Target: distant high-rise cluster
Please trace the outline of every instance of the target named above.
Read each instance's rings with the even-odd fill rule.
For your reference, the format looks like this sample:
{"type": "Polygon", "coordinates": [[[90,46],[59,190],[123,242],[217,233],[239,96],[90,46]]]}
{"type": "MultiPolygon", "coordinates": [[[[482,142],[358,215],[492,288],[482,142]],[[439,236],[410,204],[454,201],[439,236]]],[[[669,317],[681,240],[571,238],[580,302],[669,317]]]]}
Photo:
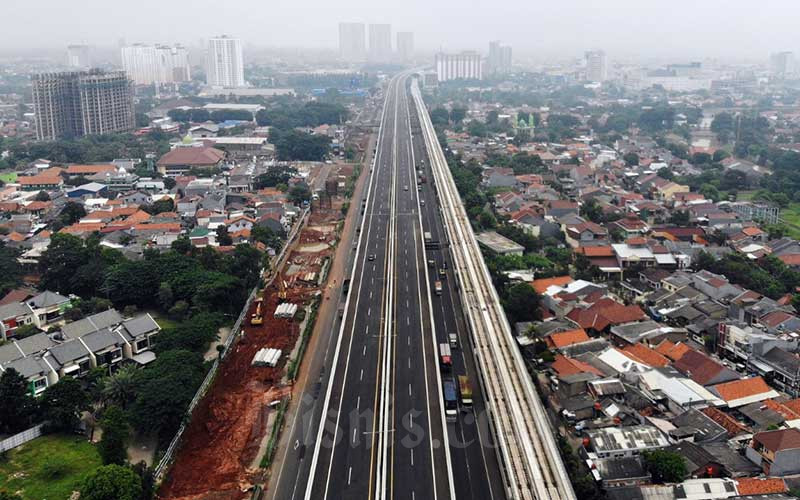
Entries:
{"type": "Polygon", "coordinates": [[[491,41],[489,47],[489,55],[487,61],[487,68],[490,73],[506,73],[511,69],[512,63],[512,48],[506,45],[502,45],[500,41],[491,41]]]}
{"type": "Polygon", "coordinates": [[[414,50],[414,34],[410,32],[397,32],[396,37],[396,52],[392,46],[392,30],[390,24],[371,24],[367,27],[364,23],[344,22],[339,24],[339,53],[342,60],[349,62],[362,62],[367,61],[375,63],[386,63],[394,61],[408,62],[412,59],[414,50]]]}
{"type": "Polygon", "coordinates": [[[435,65],[438,81],[441,82],[459,79],[475,79],[479,80],[483,78],[483,62],[480,54],[473,51],[465,51],[457,54],[437,53],[435,59],[435,65]]]}
{"type": "Polygon", "coordinates": [[[351,62],[362,62],[366,57],[366,52],[365,37],[366,35],[364,23],[339,23],[339,46],[340,56],[343,60],[351,62]]]}
{"type": "Polygon", "coordinates": [[[773,77],[782,78],[793,72],[794,56],[792,52],[784,51],[771,54],[770,63],[770,72],[773,77]]]}
{"type": "Polygon", "coordinates": [[[67,59],[66,63],[68,67],[79,69],[87,69],[91,67],[90,47],[87,45],[81,45],[77,44],[67,46],[67,59]]]}
{"type": "Polygon", "coordinates": [[[172,46],[158,45],[132,44],[121,48],[121,56],[123,68],[137,85],[145,85],[182,82],[186,82],[191,79],[191,75],[187,49],[179,45],[172,46]]]}
{"type": "Polygon", "coordinates": [[[207,82],[209,86],[230,88],[245,87],[243,53],[241,40],[237,38],[231,38],[223,35],[219,37],[211,38],[208,43],[207,66],[207,82]]]}
{"type": "Polygon", "coordinates": [[[413,57],[414,49],[414,36],[413,32],[397,32],[397,44],[396,46],[398,58],[403,63],[411,61],[413,57]]]}
{"type": "Polygon", "coordinates": [[[390,61],[392,57],[391,28],[391,24],[369,24],[369,60],[375,62],[381,63],[390,61]]]}
{"type": "Polygon", "coordinates": [[[107,72],[94,70],[86,72],[69,72],[38,74],[33,77],[33,97],[37,136],[38,140],[52,140],[94,134],[114,133],[131,131],[135,127],[132,82],[123,71],[107,72]]]}
{"type": "Polygon", "coordinates": [[[586,75],[586,80],[593,82],[602,82],[608,79],[608,73],[607,60],[605,52],[601,50],[585,51],[586,75]]]}

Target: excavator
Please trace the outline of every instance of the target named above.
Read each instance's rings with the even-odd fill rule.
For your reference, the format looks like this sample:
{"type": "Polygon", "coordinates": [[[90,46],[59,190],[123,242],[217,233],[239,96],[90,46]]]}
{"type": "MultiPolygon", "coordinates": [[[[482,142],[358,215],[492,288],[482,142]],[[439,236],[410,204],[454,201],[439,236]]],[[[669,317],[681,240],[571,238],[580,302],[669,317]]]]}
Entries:
{"type": "Polygon", "coordinates": [[[251,325],[259,325],[263,324],[262,306],[263,302],[263,297],[259,297],[255,299],[256,307],[255,312],[251,315],[250,322],[251,325]]]}

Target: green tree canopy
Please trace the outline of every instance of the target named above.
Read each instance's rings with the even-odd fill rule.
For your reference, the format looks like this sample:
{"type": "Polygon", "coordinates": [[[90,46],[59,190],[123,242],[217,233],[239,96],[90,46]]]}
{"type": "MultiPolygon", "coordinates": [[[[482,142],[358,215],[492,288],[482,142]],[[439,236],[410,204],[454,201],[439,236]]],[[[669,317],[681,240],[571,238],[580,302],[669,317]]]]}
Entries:
{"type": "Polygon", "coordinates": [[[683,481],[687,473],[686,464],[683,458],[680,454],[666,450],[653,450],[655,451],[645,452],[644,456],[646,468],[651,474],[654,482],[658,483],[662,483],[666,482],[670,483],[683,481]]]}
{"type": "Polygon", "coordinates": [[[81,500],[140,500],[142,493],[141,478],[130,468],[118,465],[104,465],[89,473],[85,479],[81,488],[81,500]]]}
{"type": "Polygon", "coordinates": [[[37,404],[30,391],[27,380],[13,368],[9,368],[0,375],[0,417],[0,433],[9,434],[14,434],[25,430],[34,422],[34,418],[37,412],[37,404]]]}
{"type": "Polygon", "coordinates": [[[140,371],[136,378],[137,396],[130,410],[133,426],[143,432],[156,432],[165,440],[174,434],[183,419],[188,406],[205,375],[202,354],[181,350],[172,350],[160,354],[147,370],[140,371]]]}
{"type": "Polygon", "coordinates": [[[505,309],[512,323],[526,321],[532,321],[540,316],[539,308],[540,298],[530,285],[526,283],[519,283],[508,288],[504,302],[505,309]]]}
{"type": "Polygon", "coordinates": [[[127,443],[129,439],[130,433],[128,421],[124,412],[118,406],[111,406],[106,409],[100,422],[100,426],[103,430],[101,439],[98,446],[98,450],[104,465],[114,464],[119,465],[124,465],[127,460],[127,443]]]}
{"type": "Polygon", "coordinates": [[[43,419],[49,422],[49,428],[56,431],[67,432],[77,428],[80,422],[80,413],[90,408],[89,399],[80,382],[68,376],[60,379],[56,384],[48,386],[43,392],[40,401],[43,419]]]}

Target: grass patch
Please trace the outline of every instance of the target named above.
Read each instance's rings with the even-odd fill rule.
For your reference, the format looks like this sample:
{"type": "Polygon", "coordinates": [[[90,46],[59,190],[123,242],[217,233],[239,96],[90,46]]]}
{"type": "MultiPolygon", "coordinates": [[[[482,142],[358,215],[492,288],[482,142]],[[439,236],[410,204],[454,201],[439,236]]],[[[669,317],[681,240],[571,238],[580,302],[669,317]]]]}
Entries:
{"type": "MultiPolygon", "coordinates": [[[[300,365],[304,356],[307,345],[313,330],[317,314],[317,310],[320,301],[317,298],[310,306],[311,312],[301,336],[301,343],[296,357],[289,362],[287,372],[287,377],[290,381],[294,381],[296,379],[300,365]]],[[[305,314],[305,310],[301,311],[305,314]]]]}
{"type": "Polygon", "coordinates": [[[79,436],[61,435],[45,435],[8,452],[5,458],[0,461],[0,488],[13,492],[19,491],[24,500],[67,500],[73,491],[79,489],[80,485],[87,474],[102,464],[95,446],[79,436]]]}
{"type": "Polygon", "coordinates": [[[780,216],[787,229],[787,236],[797,239],[800,239],[800,203],[791,203],[788,207],[781,210],[780,216]]]}
{"type": "Polygon", "coordinates": [[[176,328],[179,324],[179,322],[167,318],[154,316],[153,314],[153,318],[162,329],[172,329],[176,328]]]}
{"type": "Polygon", "coordinates": [[[17,173],[13,172],[6,172],[0,174],[0,180],[4,183],[14,183],[16,182],[18,177],[17,173]]]}
{"type": "Polygon", "coordinates": [[[260,468],[267,468],[271,465],[276,446],[277,446],[285,415],[286,410],[288,406],[288,398],[284,398],[280,403],[278,407],[276,416],[266,448],[265,453],[260,462],[260,468]]]}

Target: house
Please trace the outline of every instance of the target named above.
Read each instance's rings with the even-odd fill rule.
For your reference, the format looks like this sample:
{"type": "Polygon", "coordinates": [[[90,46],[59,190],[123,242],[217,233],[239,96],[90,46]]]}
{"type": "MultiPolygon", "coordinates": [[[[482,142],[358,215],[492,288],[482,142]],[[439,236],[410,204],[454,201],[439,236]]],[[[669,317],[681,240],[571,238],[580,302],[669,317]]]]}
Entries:
{"type": "Polygon", "coordinates": [[[98,198],[103,198],[107,196],[108,191],[108,187],[104,184],[96,182],[90,182],[68,190],[66,192],[68,198],[81,198],[85,197],[98,198]]]}
{"type": "Polygon", "coordinates": [[[670,444],[666,437],[655,426],[645,425],[636,425],[627,427],[610,427],[586,431],[588,440],[584,442],[584,448],[590,458],[620,458],[637,456],[646,451],[666,448],[670,444]]]}
{"type": "Polygon", "coordinates": [[[79,338],[80,342],[86,347],[90,354],[92,368],[107,368],[109,372],[113,372],[120,363],[125,359],[124,354],[124,348],[126,343],[123,337],[108,328],[104,328],[87,334],[79,338]]]}
{"type": "Polygon", "coordinates": [[[23,302],[12,302],[0,306],[0,339],[7,341],[14,333],[19,326],[33,324],[33,311],[27,303],[23,302]]]}
{"type": "Polygon", "coordinates": [[[708,356],[693,349],[687,348],[680,358],[675,361],[673,365],[677,370],[686,375],[699,384],[704,386],[715,385],[740,379],[739,373],[729,369],[722,364],[717,362],[708,356]]]}
{"type": "Polygon", "coordinates": [[[644,466],[643,460],[639,455],[634,457],[616,458],[599,458],[588,461],[592,473],[605,490],[649,484],[651,480],[651,476],[644,466]]]}
{"type": "Polygon", "coordinates": [[[669,431],[670,437],[676,440],[698,443],[720,442],[727,441],[727,430],[702,412],[694,408],[689,409],[673,418],[671,422],[676,428],[669,431]]]}
{"type": "Polygon", "coordinates": [[[44,329],[48,324],[59,321],[63,318],[63,313],[72,306],[70,299],[54,292],[49,291],[45,291],[28,300],[27,305],[33,310],[33,323],[41,329],[44,329]]]}
{"type": "Polygon", "coordinates": [[[564,230],[566,237],[568,243],[575,248],[586,242],[608,239],[608,230],[600,225],[590,221],[585,221],[577,224],[566,225],[564,230]]]}
{"type": "Polygon", "coordinates": [[[225,156],[224,152],[218,149],[210,147],[179,147],[170,151],[161,157],[157,163],[157,170],[162,176],[173,177],[183,175],[193,168],[208,169],[216,168],[221,166],[225,156]]]}
{"type": "Polygon", "coordinates": [[[563,332],[552,333],[545,338],[545,341],[548,347],[552,349],[558,349],[572,345],[589,341],[590,339],[583,329],[576,329],[563,332]]]}
{"type": "Polygon", "coordinates": [[[626,239],[647,234],[650,229],[648,225],[637,216],[632,214],[630,214],[625,217],[616,221],[609,223],[612,232],[616,230],[622,231],[626,239]]]}
{"type": "Polygon", "coordinates": [[[683,459],[686,466],[686,471],[689,478],[720,477],[723,475],[724,467],[714,456],[701,446],[687,441],[681,441],[666,448],[666,450],[680,455],[683,459]]]}
{"type": "Polygon", "coordinates": [[[484,247],[499,255],[523,255],[525,248],[512,240],[501,235],[494,231],[487,231],[476,235],[476,240],[484,247]]]}
{"type": "Polygon", "coordinates": [[[153,338],[161,329],[156,321],[148,313],[123,321],[121,325],[117,331],[121,334],[126,341],[125,351],[126,357],[142,365],[149,363],[155,359],[155,354],[150,350],[153,345],[153,338]]]}
{"type": "Polygon", "coordinates": [[[748,458],[761,467],[765,474],[773,476],[781,476],[800,473],[800,430],[793,428],[762,432],[754,434],[750,445],[745,451],[748,458]]]}
{"type": "Polygon", "coordinates": [[[76,339],[61,343],[48,350],[48,359],[51,365],[55,367],[58,372],[59,378],[65,376],[80,377],[89,373],[92,368],[92,362],[91,353],[82,341],[76,339]]]}
{"type": "Polygon", "coordinates": [[[37,191],[41,190],[52,191],[61,189],[64,183],[62,178],[58,172],[54,174],[49,171],[32,176],[24,176],[18,177],[17,182],[20,185],[20,189],[24,191],[37,191]]]}
{"type": "Polygon", "coordinates": [[[64,172],[68,179],[72,179],[79,177],[88,177],[97,175],[114,174],[117,172],[117,166],[113,164],[97,164],[81,165],[76,164],[72,165],[69,165],[64,172]]]}
{"type": "Polygon", "coordinates": [[[628,238],[625,243],[620,243],[611,245],[617,258],[618,263],[621,268],[625,269],[630,267],[639,265],[647,267],[652,266],[656,264],[656,258],[654,254],[647,244],[647,240],[640,237],[628,238]]]}
{"type": "Polygon", "coordinates": [[[726,403],[729,408],[735,408],[749,404],[780,396],[778,392],[769,387],[761,377],[751,377],[753,378],[742,379],[711,386],[710,390],[721,398],[726,403]]]}

